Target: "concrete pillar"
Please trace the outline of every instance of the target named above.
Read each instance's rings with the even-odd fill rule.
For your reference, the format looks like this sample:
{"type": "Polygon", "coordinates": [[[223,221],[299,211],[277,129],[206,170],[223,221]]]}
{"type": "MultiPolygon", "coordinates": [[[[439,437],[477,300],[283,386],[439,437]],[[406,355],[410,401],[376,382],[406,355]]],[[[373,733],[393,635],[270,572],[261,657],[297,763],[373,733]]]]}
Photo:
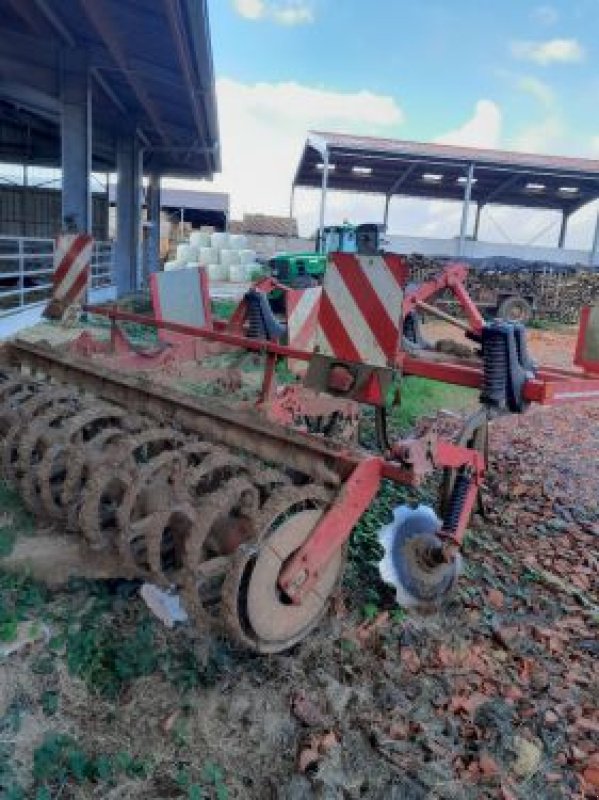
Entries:
{"type": "Polygon", "coordinates": [[[564,248],[567,231],[567,227],[569,219],[569,214],[562,212],[562,216],[559,234],[558,241],[558,248],[562,249],[564,248]]]}
{"type": "Polygon", "coordinates": [[[464,252],[464,245],[467,232],[467,228],[471,196],[474,171],[474,164],[470,164],[468,169],[467,178],[465,186],[464,198],[462,212],[459,241],[458,246],[458,255],[461,256],[464,252]]]}
{"type": "Polygon", "coordinates": [[[148,226],[147,249],[147,267],[148,273],[153,273],[159,271],[160,267],[160,225],[161,197],[160,176],[156,173],[150,173],[149,180],[147,198],[147,216],[148,226]]]}
{"type": "Polygon", "coordinates": [[[326,198],[328,183],[329,161],[329,156],[328,149],[325,148],[323,160],[320,212],[319,226],[320,236],[320,252],[323,253],[325,248],[324,233],[326,206],[326,198]]]}
{"type": "Polygon", "coordinates": [[[61,147],[62,179],[62,221],[70,220],[78,231],[91,233],[92,225],[92,214],[90,185],[92,146],[91,135],[92,127],[91,122],[92,104],[89,71],[84,55],[75,50],[63,50],[61,65],[61,147]]]}
{"type": "Polygon", "coordinates": [[[141,151],[133,133],[128,136],[119,138],[117,145],[117,174],[116,209],[117,230],[115,254],[115,265],[117,292],[119,296],[139,288],[141,281],[140,237],[142,177],[141,162],[141,151]]]}

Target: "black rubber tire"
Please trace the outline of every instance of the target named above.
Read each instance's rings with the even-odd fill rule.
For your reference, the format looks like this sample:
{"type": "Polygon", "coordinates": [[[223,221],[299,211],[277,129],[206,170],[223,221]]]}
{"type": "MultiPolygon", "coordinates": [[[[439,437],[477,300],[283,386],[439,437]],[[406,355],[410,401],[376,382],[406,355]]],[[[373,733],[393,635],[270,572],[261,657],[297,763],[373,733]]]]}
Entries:
{"type": "Polygon", "coordinates": [[[522,297],[515,295],[505,299],[498,305],[497,316],[501,319],[511,322],[518,322],[525,325],[530,322],[533,316],[533,310],[529,302],[522,297]]]}

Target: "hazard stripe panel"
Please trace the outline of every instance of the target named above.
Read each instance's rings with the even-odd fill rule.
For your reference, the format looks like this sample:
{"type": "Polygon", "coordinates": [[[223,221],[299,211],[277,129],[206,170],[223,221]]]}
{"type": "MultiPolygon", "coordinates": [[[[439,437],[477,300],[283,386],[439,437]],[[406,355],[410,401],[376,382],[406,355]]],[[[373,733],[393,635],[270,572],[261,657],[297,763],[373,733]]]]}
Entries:
{"type": "MultiPolygon", "coordinates": [[[[290,347],[310,352],[314,350],[322,290],[321,286],[303,289],[290,289],[285,293],[287,325],[287,340],[290,347]]],[[[303,374],[307,367],[306,362],[289,359],[288,364],[289,369],[296,374],[303,374]]]]}
{"type": "Polygon", "coordinates": [[[91,259],[93,243],[93,238],[87,234],[61,234],[56,240],[54,256],[53,295],[54,299],[71,303],[78,302],[83,298],[90,283],[91,275],[91,259]]]}
{"type": "Polygon", "coordinates": [[[350,254],[333,254],[326,270],[316,338],[318,353],[343,360],[383,367],[394,365],[400,336],[403,293],[407,272],[403,258],[393,255],[366,256],[350,254]]]}

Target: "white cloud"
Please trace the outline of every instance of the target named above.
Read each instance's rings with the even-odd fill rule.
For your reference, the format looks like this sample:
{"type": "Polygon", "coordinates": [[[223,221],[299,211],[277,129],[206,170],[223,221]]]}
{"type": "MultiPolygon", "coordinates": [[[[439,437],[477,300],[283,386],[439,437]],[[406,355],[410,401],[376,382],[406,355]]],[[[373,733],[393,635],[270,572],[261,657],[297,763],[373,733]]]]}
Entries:
{"type": "Polygon", "coordinates": [[[521,91],[525,92],[531,96],[547,109],[555,107],[555,94],[553,90],[548,84],[533,76],[519,76],[516,81],[516,87],[521,91]]]}
{"type": "Polygon", "coordinates": [[[599,157],[599,135],[591,137],[590,151],[593,156],[599,157]]]}
{"type": "MultiPolygon", "coordinates": [[[[309,129],[318,129],[377,135],[395,135],[404,117],[402,110],[393,98],[364,90],[352,92],[337,92],[293,82],[247,84],[227,78],[219,78],[216,83],[222,146],[223,173],[204,188],[229,192],[231,196],[232,218],[239,218],[246,212],[260,212],[276,214],[288,214],[291,183],[309,129]]],[[[315,224],[318,192],[305,192],[307,199],[296,205],[303,229],[311,232],[315,224]]]]}
{"type": "Polygon", "coordinates": [[[581,44],[575,39],[568,39],[556,38],[551,40],[541,41],[515,41],[511,43],[511,54],[516,58],[533,62],[542,66],[546,66],[553,63],[573,63],[582,61],[585,56],[585,51],[581,44]]]}
{"type": "Polygon", "coordinates": [[[273,7],[271,11],[273,19],[282,25],[292,26],[314,22],[314,15],[312,9],[308,6],[300,2],[296,2],[285,7],[273,7]]]}
{"type": "Polygon", "coordinates": [[[282,2],[274,2],[270,0],[232,0],[234,9],[244,18],[250,20],[270,20],[285,26],[292,26],[310,23],[314,21],[314,15],[310,4],[304,0],[286,0],[282,2]]]}
{"type": "Polygon", "coordinates": [[[557,115],[550,115],[541,121],[524,126],[509,144],[512,149],[529,153],[548,154],[563,150],[563,144],[566,134],[565,125],[557,115]]]}
{"type": "Polygon", "coordinates": [[[502,118],[501,110],[495,102],[485,99],[481,99],[476,104],[473,116],[456,129],[443,134],[435,139],[437,143],[487,148],[495,148],[499,146],[501,134],[502,118]]]}
{"type": "Polygon", "coordinates": [[[265,4],[263,0],[233,0],[233,5],[238,14],[247,19],[254,20],[262,18],[265,14],[266,8],[265,4]]]}
{"type": "Polygon", "coordinates": [[[550,26],[556,24],[559,18],[559,15],[557,11],[553,6],[547,5],[540,5],[533,9],[531,16],[534,21],[543,25],[550,26]]]}

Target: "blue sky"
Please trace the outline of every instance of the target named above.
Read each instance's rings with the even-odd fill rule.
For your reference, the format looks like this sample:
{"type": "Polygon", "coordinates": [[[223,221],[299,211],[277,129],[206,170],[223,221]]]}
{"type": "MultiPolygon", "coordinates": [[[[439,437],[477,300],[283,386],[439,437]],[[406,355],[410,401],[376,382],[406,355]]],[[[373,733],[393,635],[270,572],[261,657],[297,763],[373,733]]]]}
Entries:
{"type": "MultiPolygon", "coordinates": [[[[548,3],[525,0],[419,0],[212,0],[209,4],[223,150],[224,171],[215,186],[230,191],[234,217],[251,210],[287,214],[290,182],[308,128],[319,128],[403,138],[599,158],[599,77],[599,0],[558,0],[548,3]]],[[[452,235],[459,210],[454,205],[397,200],[393,203],[389,227],[431,235],[452,235]]],[[[534,214],[495,209],[498,225],[482,224],[482,237],[492,238],[505,223],[517,229],[524,242],[558,216],[547,211],[534,214]]],[[[330,220],[378,215],[380,198],[338,196],[329,203],[330,220]]],[[[569,245],[586,246],[596,211],[588,208],[572,220],[569,245]]],[[[315,194],[299,192],[297,212],[304,230],[314,226],[315,194]]],[[[553,229],[538,241],[552,241],[553,229]]]]}

